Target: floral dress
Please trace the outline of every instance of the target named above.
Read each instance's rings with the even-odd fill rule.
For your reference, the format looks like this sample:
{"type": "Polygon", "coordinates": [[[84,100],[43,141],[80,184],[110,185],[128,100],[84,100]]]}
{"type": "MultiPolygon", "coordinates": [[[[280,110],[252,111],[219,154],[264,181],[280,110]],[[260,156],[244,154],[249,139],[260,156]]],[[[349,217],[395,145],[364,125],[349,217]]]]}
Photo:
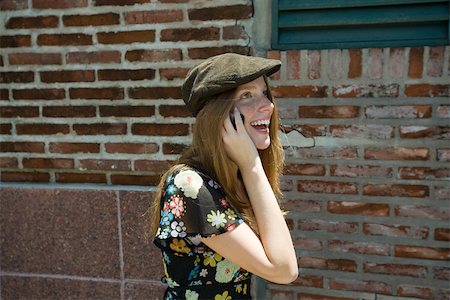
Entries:
{"type": "Polygon", "coordinates": [[[232,208],[219,184],[199,170],[189,167],[184,167],[170,175],[164,184],[162,196],[160,200],[161,210],[161,216],[160,225],[153,243],[161,249],[165,272],[163,280],[168,286],[163,299],[212,299],[216,300],[251,299],[250,288],[251,274],[212,250],[200,241],[200,237],[207,237],[221,234],[232,230],[243,223],[243,218],[232,208]]]}

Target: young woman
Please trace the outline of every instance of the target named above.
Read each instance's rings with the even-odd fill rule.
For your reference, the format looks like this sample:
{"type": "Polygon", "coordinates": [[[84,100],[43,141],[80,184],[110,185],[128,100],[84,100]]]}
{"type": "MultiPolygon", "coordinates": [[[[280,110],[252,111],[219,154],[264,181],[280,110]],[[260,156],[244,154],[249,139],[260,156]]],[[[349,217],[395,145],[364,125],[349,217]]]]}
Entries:
{"type": "Polygon", "coordinates": [[[298,277],[297,259],[290,234],[277,200],[281,195],[279,180],[283,166],[283,152],[278,136],[278,115],[266,78],[280,68],[280,61],[228,53],[210,58],[190,71],[183,85],[183,98],[188,108],[196,117],[192,145],[181,157],[176,165],[163,175],[154,201],[152,230],[155,237],[154,242],[162,251],[166,281],[168,285],[164,299],[251,299],[250,289],[251,273],[275,283],[288,284],[298,277]]]}

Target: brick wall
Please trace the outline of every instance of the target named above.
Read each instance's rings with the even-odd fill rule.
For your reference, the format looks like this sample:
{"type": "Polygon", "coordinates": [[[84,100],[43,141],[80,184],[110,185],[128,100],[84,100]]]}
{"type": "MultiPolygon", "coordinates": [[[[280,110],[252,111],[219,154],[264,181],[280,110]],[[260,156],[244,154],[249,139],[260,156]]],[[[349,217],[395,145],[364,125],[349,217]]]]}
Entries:
{"type": "MultiPolygon", "coordinates": [[[[141,266],[133,257],[153,253],[153,247],[132,238],[150,199],[142,190],[154,185],[159,176],[189,143],[194,120],[183,106],[179,88],[188,69],[205,58],[222,52],[261,53],[261,49],[254,49],[253,9],[251,1],[123,0],[91,0],[63,1],[37,0],[2,0],[0,4],[1,32],[0,37],[0,174],[3,187],[0,202],[0,279],[0,299],[10,299],[12,290],[26,298],[32,290],[40,291],[42,297],[89,297],[99,293],[103,298],[141,299],[145,294],[161,291],[157,283],[161,265],[145,259],[141,266]],[[92,252],[103,247],[108,268],[96,270],[92,252]],[[77,207],[86,213],[93,210],[81,227],[72,224],[84,216],[71,214],[77,207]],[[64,252],[68,245],[76,248],[79,243],[93,247],[75,252],[64,252]],[[103,221],[114,227],[104,235],[104,224],[91,221],[105,214],[103,221]],[[28,190],[30,183],[39,183],[44,189],[28,190]],[[47,221],[42,207],[54,210],[47,221]],[[53,245],[56,250],[46,257],[41,256],[53,245]],[[55,229],[62,219],[68,230],[55,229]],[[78,254],[80,266],[69,264],[78,254]],[[85,183],[94,184],[94,192],[85,189],[85,183]],[[75,195],[66,191],[67,184],[76,191],[75,195]],[[54,232],[46,237],[38,234],[42,232],[54,232]],[[50,288],[54,294],[44,294],[50,288]]],[[[299,259],[300,275],[296,282],[287,286],[259,283],[256,293],[274,299],[450,299],[450,225],[449,67],[450,47],[430,47],[307,51],[267,51],[266,56],[283,60],[283,68],[271,80],[285,127],[299,129],[306,138],[300,140],[293,131],[288,134],[291,147],[286,146],[287,164],[283,181],[288,217],[299,259]]]]}

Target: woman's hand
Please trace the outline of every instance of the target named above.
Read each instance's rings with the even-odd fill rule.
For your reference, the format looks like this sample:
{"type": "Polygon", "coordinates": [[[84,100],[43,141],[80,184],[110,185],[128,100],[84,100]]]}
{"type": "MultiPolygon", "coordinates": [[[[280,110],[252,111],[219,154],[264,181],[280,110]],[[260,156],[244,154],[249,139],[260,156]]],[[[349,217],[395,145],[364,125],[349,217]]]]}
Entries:
{"type": "Polygon", "coordinates": [[[233,112],[235,120],[236,128],[234,128],[230,118],[226,118],[222,131],[222,135],[226,151],[231,160],[235,162],[241,170],[248,168],[252,168],[259,160],[259,155],[255,145],[251,139],[247,132],[244,124],[240,116],[239,110],[236,107],[233,112]]]}

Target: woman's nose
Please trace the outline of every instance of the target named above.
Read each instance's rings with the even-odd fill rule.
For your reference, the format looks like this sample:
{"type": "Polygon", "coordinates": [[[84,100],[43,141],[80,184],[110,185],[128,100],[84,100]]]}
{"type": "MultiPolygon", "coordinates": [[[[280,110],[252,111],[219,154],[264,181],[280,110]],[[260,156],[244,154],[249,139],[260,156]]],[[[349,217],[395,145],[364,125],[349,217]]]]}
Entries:
{"type": "Polygon", "coordinates": [[[260,98],[259,105],[259,110],[266,111],[272,111],[274,107],[274,106],[273,102],[269,100],[266,96],[264,96],[260,98]]]}

